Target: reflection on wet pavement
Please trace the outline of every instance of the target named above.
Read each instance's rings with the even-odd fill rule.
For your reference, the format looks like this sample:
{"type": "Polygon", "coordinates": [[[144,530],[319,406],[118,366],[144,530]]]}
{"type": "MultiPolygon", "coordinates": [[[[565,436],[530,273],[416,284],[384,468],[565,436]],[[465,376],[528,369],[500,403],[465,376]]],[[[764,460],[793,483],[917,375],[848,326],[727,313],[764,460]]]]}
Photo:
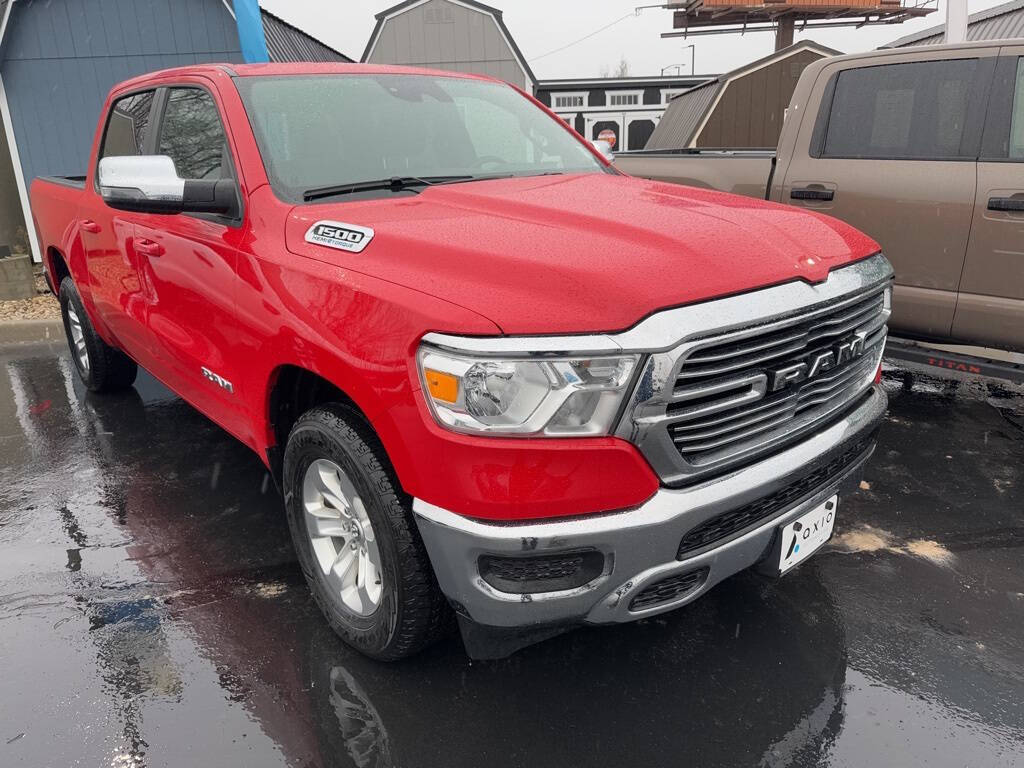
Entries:
{"type": "Polygon", "coordinates": [[[406,663],[383,665],[362,658],[333,638],[310,599],[293,556],[280,503],[258,459],[147,376],[129,394],[102,398],[84,394],[64,354],[38,350],[0,354],[0,765],[53,766],[388,766],[925,765],[1018,765],[1024,763],[1024,501],[1024,389],[939,381],[894,370],[886,374],[892,405],[862,492],[841,502],[837,534],[826,550],[778,582],[742,573],[688,608],[635,625],[576,631],[497,662],[470,663],[455,638],[406,663]]]}

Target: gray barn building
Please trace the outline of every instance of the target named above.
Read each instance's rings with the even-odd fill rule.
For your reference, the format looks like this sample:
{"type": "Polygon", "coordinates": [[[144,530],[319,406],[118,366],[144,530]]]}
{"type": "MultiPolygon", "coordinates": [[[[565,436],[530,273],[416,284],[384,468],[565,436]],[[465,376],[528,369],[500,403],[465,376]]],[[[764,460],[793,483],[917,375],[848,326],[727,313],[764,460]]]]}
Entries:
{"type": "MultiPolygon", "coordinates": [[[[1024,37],[1024,0],[1014,0],[969,15],[966,40],[977,41],[1018,38],[1024,37]]],[[[886,48],[896,48],[923,45],[936,45],[944,42],[945,25],[939,25],[919,32],[905,36],[881,47],[886,48]]]]}
{"type": "Polygon", "coordinates": [[[528,64],[505,25],[500,10],[472,0],[406,0],[376,15],[376,22],[361,60],[370,63],[407,65],[488,75],[513,84],[532,93],[537,81],[528,64]]]}
{"type": "Polygon", "coordinates": [[[0,245],[23,251],[28,245],[39,260],[26,191],[34,177],[46,175],[84,175],[102,103],[109,89],[119,81],[153,70],[199,63],[222,62],[350,59],[276,17],[260,11],[254,0],[0,0],[0,111],[4,130],[0,142],[0,245]]]}

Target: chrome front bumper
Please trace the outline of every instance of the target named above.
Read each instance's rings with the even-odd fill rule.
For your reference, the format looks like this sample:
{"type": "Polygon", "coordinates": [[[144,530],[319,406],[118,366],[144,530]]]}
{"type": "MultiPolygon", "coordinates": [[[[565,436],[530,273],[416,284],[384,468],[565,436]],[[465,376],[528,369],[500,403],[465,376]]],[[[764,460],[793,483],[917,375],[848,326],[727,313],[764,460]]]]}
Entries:
{"type": "Polygon", "coordinates": [[[777,528],[837,492],[845,484],[853,484],[875,446],[871,442],[856,459],[790,508],[711,548],[677,560],[678,545],[684,534],[713,517],[769,496],[791,484],[809,471],[868,438],[882,420],[888,400],[879,385],[873,385],[864,401],[845,417],[807,439],[764,460],[699,485],[681,489],[663,488],[639,508],[591,517],[512,524],[471,520],[416,498],[412,507],[441,589],[460,613],[480,625],[509,628],[578,623],[600,624],[632,621],[671,610],[694,600],[722,580],[759,562],[772,548],[777,528]],[[482,555],[514,556],[547,554],[590,547],[604,554],[604,571],[583,587],[561,591],[513,594],[496,590],[482,578],[477,564],[482,555]],[[646,588],[671,576],[705,568],[709,570],[702,584],[674,600],[636,611],[630,608],[632,600],[646,588]]]}

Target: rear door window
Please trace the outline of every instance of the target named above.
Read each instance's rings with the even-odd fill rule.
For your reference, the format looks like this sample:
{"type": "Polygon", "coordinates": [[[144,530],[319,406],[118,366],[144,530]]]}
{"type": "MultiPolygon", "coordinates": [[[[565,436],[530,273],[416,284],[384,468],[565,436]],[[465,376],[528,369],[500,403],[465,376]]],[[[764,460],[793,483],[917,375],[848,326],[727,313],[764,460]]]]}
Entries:
{"type": "Polygon", "coordinates": [[[822,155],[826,157],[876,159],[950,159],[968,156],[971,149],[963,146],[970,112],[970,103],[978,66],[977,58],[939,61],[903,63],[846,70],[839,73],[826,129],[822,155]]]}
{"type": "Polygon", "coordinates": [[[214,180],[233,177],[230,155],[225,134],[218,109],[211,95],[201,88],[170,88],[162,120],[156,154],[171,156],[179,177],[194,180],[214,180]]]}
{"type": "Polygon", "coordinates": [[[145,91],[121,98],[114,102],[105,131],[100,157],[140,155],[144,153],[146,131],[149,125],[155,91],[145,91]]]}
{"type": "Polygon", "coordinates": [[[1009,157],[1013,159],[1024,160],[1024,57],[1018,58],[1011,119],[1009,157]]]}

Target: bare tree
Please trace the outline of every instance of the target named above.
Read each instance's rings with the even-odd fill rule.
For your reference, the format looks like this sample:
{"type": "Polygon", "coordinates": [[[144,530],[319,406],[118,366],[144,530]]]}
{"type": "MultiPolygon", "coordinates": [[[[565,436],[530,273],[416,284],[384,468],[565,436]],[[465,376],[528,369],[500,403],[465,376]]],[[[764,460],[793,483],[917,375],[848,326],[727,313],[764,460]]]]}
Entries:
{"type": "Polygon", "coordinates": [[[602,64],[599,71],[599,78],[620,77],[628,77],[630,73],[630,66],[625,57],[621,57],[619,63],[615,66],[614,73],[608,64],[602,64]]]}

